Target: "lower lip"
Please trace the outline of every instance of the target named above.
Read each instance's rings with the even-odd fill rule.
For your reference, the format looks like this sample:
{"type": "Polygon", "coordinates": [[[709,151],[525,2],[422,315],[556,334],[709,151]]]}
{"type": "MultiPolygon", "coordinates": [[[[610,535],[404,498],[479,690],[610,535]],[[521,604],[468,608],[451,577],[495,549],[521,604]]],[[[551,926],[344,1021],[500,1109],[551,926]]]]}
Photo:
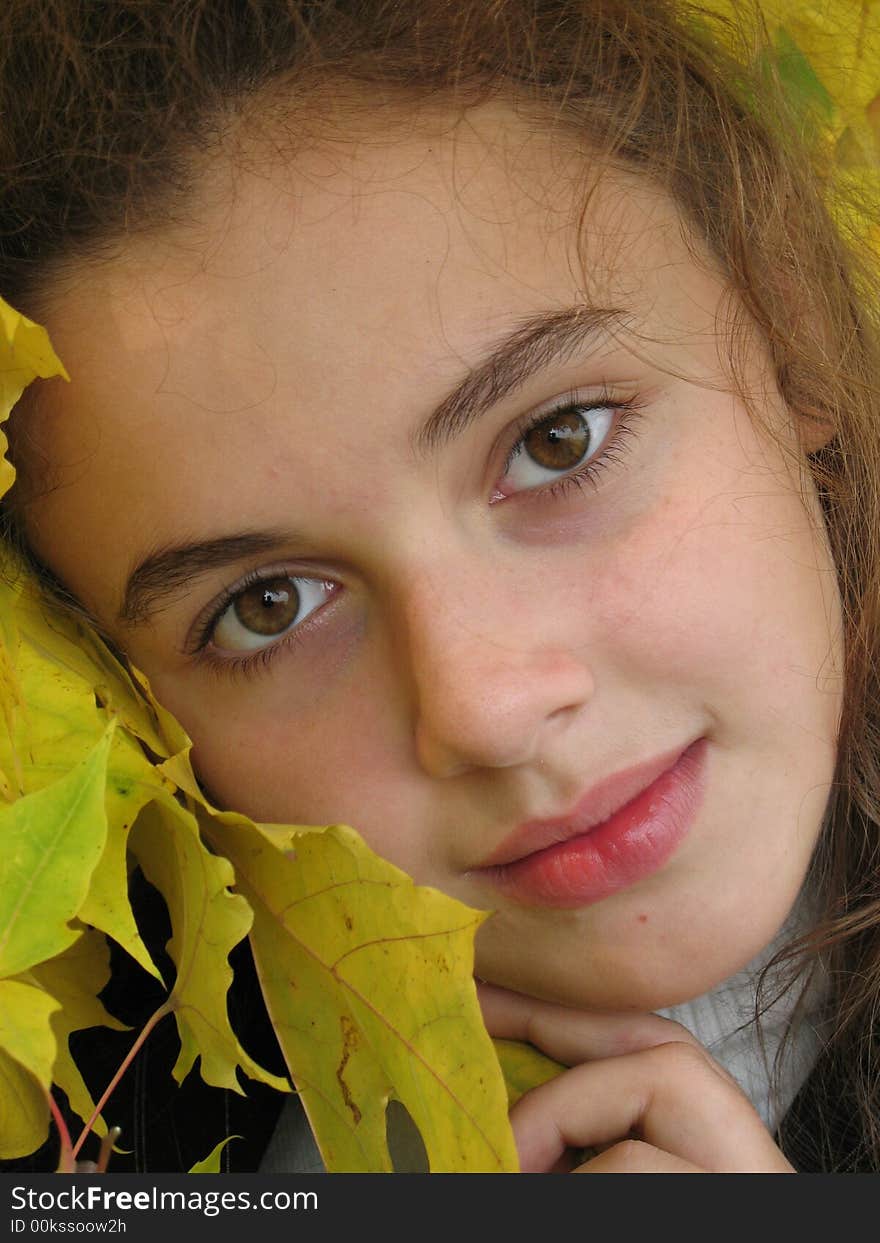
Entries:
{"type": "Polygon", "coordinates": [[[487,880],[504,894],[528,905],[561,908],[574,908],[598,902],[656,872],[666,863],[690,830],[704,796],[707,739],[701,738],[684,751],[675,764],[628,804],[604,822],[586,833],[540,850],[508,864],[479,869],[471,874],[474,878],[487,880]]]}

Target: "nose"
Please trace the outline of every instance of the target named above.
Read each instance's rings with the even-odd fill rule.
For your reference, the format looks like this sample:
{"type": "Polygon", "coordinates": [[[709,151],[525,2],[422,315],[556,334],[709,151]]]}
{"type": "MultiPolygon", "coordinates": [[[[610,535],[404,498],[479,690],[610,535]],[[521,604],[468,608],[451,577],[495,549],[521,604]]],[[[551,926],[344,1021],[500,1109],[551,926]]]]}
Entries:
{"type": "Polygon", "coordinates": [[[552,740],[592,697],[594,686],[591,670],[574,643],[567,645],[551,633],[555,619],[545,595],[504,592],[498,580],[488,576],[464,592],[461,581],[442,587],[435,577],[429,589],[410,591],[405,611],[407,647],[415,702],[414,740],[418,761],[425,773],[442,779],[480,768],[506,768],[540,761],[552,740]]]}

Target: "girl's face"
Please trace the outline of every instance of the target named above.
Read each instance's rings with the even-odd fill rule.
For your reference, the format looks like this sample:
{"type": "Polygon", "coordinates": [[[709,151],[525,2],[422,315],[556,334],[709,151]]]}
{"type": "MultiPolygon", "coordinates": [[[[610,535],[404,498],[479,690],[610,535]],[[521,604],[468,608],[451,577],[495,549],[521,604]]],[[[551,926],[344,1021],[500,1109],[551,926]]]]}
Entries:
{"type": "MultiPolygon", "coordinates": [[[[204,181],[200,223],[129,241],[121,258],[79,270],[56,290],[46,320],[74,383],[47,389],[34,426],[56,469],[27,512],[35,549],[141,667],[195,740],[195,766],[212,798],[264,821],[353,824],[373,848],[423,882],[495,913],[477,935],[477,973],[513,989],[579,1006],[651,1009],[697,995],[746,963],[779,929],[803,881],[829,796],[841,702],[840,603],[817,502],[779,446],[758,430],[726,380],[725,289],[687,250],[677,209],[641,178],[616,172],[601,178],[584,220],[585,266],[575,250],[582,161],[560,136],[538,133],[499,106],[483,106],[463,122],[318,145],[288,165],[265,158],[216,168],[204,181]]],[[[796,432],[756,335],[748,357],[750,384],[766,416],[793,445],[796,432]]]]}

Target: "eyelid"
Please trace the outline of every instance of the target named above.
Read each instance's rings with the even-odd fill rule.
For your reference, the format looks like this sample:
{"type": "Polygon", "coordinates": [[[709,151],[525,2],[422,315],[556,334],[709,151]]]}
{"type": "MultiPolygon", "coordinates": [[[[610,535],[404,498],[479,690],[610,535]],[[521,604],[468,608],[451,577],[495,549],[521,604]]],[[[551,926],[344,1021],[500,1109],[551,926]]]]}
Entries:
{"type": "MultiPolygon", "coordinates": [[[[246,591],[262,583],[284,578],[293,580],[304,579],[335,584],[335,579],[316,567],[306,574],[301,566],[295,569],[282,563],[257,568],[248,572],[229,585],[225,585],[221,593],[202,609],[193,621],[182,647],[183,655],[195,656],[203,652],[210,646],[211,635],[225,612],[237,597],[246,591]]],[[[252,650],[252,655],[278,644],[289,632],[284,632],[262,648],[252,650]]],[[[309,623],[311,614],[294,628],[295,630],[309,623]]]]}
{"type": "MultiPolygon", "coordinates": [[[[633,385],[621,386],[618,393],[614,394],[606,383],[598,386],[582,386],[557,395],[514,420],[513,424],[507,426],[496,442],[493,459],[499,451],[498,446],[507,445],[506,450],[501,450],[503,457],[501,469],[494,471],[494,485],[507,474],[522,442],[530,430],[545,419],[577,407],[587,410],[604,408],[634,413],[647,403],[645,398],[638,395],[633,385]]],[[[603,446],[594,457],[599,458],[605,450],[603,446]]],[[[573,467],[569,473],[574,474],[579,467],[573,467]]],[[[539,492],[539,488],[525,490],[539,492]]],[[[561,472],[560,480],[566,475],[561,472]]]]}

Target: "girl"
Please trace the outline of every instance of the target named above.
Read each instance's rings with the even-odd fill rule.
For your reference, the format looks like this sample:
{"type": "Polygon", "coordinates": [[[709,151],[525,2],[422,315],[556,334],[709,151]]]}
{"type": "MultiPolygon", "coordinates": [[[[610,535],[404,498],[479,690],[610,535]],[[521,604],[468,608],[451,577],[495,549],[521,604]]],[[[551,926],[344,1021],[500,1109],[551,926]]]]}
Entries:
{"type": "MultiPolygon", "coordinates": [[[[3,296],[47,326],[74,383],[46,386],[18,408],[11,443],[19,475],[6,526],[48,583],[83,610],[141,670],[193,739],[196,769],[212,800],[264,821],[354,824],[373,848],[422,882],[495,913],[477,935],[476,964],[489,1032],[533,1041],[572,1069],[523,1098],[512,1118],[523,1170],[567,1169],[577,1148],[582,1171],[880,1170],[874,1013],[879,983],[876,741],[880,524],[877,324],[868,268],[835,228],[797,130],[769,81],[750,80],[724,48],[736,33],[681,3],[565,0],[267,3],[11,0],[0,20],[3,73],[3,296]]],[[[262,1168],[293,1167],[285,1127],[262,1168]]]]}

